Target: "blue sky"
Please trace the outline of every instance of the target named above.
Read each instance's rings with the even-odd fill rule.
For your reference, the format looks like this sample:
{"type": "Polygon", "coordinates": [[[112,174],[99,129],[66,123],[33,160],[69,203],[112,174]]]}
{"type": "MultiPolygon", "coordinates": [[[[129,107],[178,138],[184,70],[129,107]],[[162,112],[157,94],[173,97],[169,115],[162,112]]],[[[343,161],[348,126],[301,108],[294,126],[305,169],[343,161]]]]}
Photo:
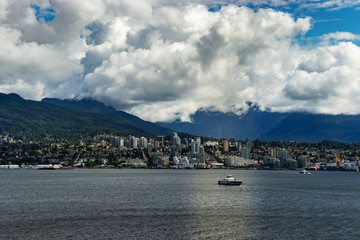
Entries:
{"type": "Polygon", "coordinates": [[[312,17],[314,22],[314,27],[306,35],[310,37],[315,36],[319,36],[331,32],[341,31],[342,32],[351,32],[355,34],[360,34],[360,27],[359,23],[360,17],[360,11],[353,8],[345,8],[331,11],[327,10],[323,11],[315,11],[313,12],[309,11],[305,13],[312,17]]]}
{"type": "Polygon", "coordinates": [[[35,15],[37,20],[40,21],[44,20],[45,22],[49,22],[53,20],[54,19],[56,15],[56,11],[51,7],[42,8],[35,4],[32,4],[31,7],[36,11],[35,15]]]}
{"type": "MultiPolygon", "coordinates": [[[[317,42],[314,38],[322,36],[322,35],[334,32],[350,32],[354,34],[360,34],[360,1],[294,1],[296,2],[290,3],[293,1],[288,1],[288,4],[280,6],[276,4],[267,3],[255,5],[251,3],[243,5],[250,7],[255,10],[261,8],[271,8],[280,11],[290,13],[296,18],[311,17],[313,26],[305,35],[306,41],[310,41],[317,42]],[[328,7],[315,5],[316,3],[324,5],[329,2],[328,7]]],[[[358,44],[359,44],[359,41],[354,41],[358,44]]]]}
{"type": "Polygon", "coordinates": [[[40,100],[45,97],[70,98],[90,97],[150,121],[191,121],[191,115],[200,109],[241,114],[247,111],[249,101],[255,103],[261,108],[277,112],[300,111],[335,114],[360,114],[360,1],[350,0],[307,1],[295,0],[194,0],[190,1],[166,0],[93,0],[89,1],[75,0],[70,1],[54,0],[6,0],[0,2],[0,92],[10,93],[15,92],[27,99],[40,100]]]}

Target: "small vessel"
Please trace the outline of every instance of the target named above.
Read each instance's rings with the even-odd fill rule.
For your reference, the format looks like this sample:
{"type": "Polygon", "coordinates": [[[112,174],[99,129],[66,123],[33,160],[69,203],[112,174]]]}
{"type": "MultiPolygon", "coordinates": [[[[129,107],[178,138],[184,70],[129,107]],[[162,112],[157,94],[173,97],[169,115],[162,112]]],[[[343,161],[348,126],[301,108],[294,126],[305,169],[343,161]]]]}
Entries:
{"type": "Polygon", "coordinates": [[[299,174],[312,174],[310,172],[304,169],[303,168],[300,172],[299,170],[299,174]]]}
{"type": "Polygon", "coordinates": [[[218,183],[220,185],[242,185],[242,181],[240,180],[235,179],[232,175],[228,175],[227,177],[222,180],[219,180],[218,183]]]}

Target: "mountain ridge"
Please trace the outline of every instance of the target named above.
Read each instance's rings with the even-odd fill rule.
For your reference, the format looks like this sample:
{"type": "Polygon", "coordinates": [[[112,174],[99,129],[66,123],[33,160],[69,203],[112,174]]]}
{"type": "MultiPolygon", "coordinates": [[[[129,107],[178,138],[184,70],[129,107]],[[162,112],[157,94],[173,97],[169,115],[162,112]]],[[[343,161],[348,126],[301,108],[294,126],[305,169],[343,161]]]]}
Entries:
{"type": "Polygon", "coordinates": [[[233,138],[239,140],[249,139],[253,140],[257,139],[265,141],[290,141],[319,142],[325,140],[348,143],[360,142],[360,115],[340,115],[314,114],[303,112],[280,113],[267,111],[262,111],[252,106],[248,112],[240,116],[233,114],[226,114],[218,112],[199,111],[192,115],[193,123],[176,121],[169,123],[152,123],[122,111],[117,111],[112,107],[91,99],[74,100],[74,99],[63,100],[51,98],[46,98],[39,102],[22,99],[18,94],[0,94],[0,130],[8,129],[21,133],[25,128],[27,132],[37,132],[44,133],[43,128],[47,129],[52,128],[57,132],[76,131],[80,132],[85,131],[86,127],[91,128],[95,131],[113,131],[151,135],[167,135],[174,131],[186,133],[197,136],[221,138],[233,138]],[[32,123],[28,127],[27,120],[32,123]],[[81,123],[79,127],[75,122],[81,123]]]}
{"type": "Polygon", "coordinates": [[[313,114],[305,112],[294,112],[282,113],[265,111],[261,111],[255,108],[251,108],[248,112],[240,116],[233,114],[215,113],[204,111],[198,111],[192,117],[193,123],[175,122],[167,123],[161,122],[160,125],[170,128],[176,131],[186,132],[191,134],[219,138],[249,139],[253,140],[257,139],[267,141],[291,141],[318,142],[325,140],[344,142],[360,142],[360,115],[341,115],[313,114]]]}
{"type": "Polygon", "coordinates": [[[19,139],[23,139],[25,137],[30,140],[37,140],[46,137],[50,135],[54,137],[67,138],[78,137],[87,134],[114,133],[127,135],[129,134],[151,136],[154,134],[118,116],[104,115],[92,113],[88,113],[47,103],[23,99],[18,94],[6,94],[0,93],[0,134],[6,133],[11,134],[19,139]]]}
{"type": "Polygon", "coordinates": [[[123,111],[118,111],[111,106],[107,106],[99,101],[94,100],[90,98],[80,99],[65,99],[63,100],[55,98],[44,98],[40,102],[48,103],[80,111],[105,115],[109,115],[116,116],[120,117],[148,131],[153,133],[155,135],[167,135],[172,134],[173,130],[165,128],[155,123],[143,120],[135,115],[132,115],[123,111]]]}

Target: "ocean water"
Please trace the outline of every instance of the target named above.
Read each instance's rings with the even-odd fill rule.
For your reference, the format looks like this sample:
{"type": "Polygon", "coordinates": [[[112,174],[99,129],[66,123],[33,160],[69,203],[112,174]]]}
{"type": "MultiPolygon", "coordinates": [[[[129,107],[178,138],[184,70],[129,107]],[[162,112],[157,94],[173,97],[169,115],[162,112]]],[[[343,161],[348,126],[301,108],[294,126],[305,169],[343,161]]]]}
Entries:
{"type": "Polygon", "coordinates": [[[24,170],[0,170],[0,239],[360,239],[360,174],[355,172],[314,172],[310,175],[300,175],[297,171],[223,170],[100,169],[76,169],[52,171],[24,170]],[[235,177],[243,180],[243,186],[218,186],[217,181],[230,173],[235,177]]]}

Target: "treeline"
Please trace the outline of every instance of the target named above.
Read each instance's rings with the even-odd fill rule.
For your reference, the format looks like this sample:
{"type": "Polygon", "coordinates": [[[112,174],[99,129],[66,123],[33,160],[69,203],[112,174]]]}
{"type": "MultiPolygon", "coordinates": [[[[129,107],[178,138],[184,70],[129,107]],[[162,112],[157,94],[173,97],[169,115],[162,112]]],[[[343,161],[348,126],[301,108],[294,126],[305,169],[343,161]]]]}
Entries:
{"type": "Polygon", "coordinates": [[[9,134],[12,138],[28,141],[38,141],[42,139],[50,137],[56,139],[75,139],[84,136],[103,134],[146,136],[152,136],[153,134],[145,129],[137,126],[121,117],[116,116],[91,113],[84,112],[39,102],[25,100],[15,94],[0,94],[0,135],[9,134]]]}

